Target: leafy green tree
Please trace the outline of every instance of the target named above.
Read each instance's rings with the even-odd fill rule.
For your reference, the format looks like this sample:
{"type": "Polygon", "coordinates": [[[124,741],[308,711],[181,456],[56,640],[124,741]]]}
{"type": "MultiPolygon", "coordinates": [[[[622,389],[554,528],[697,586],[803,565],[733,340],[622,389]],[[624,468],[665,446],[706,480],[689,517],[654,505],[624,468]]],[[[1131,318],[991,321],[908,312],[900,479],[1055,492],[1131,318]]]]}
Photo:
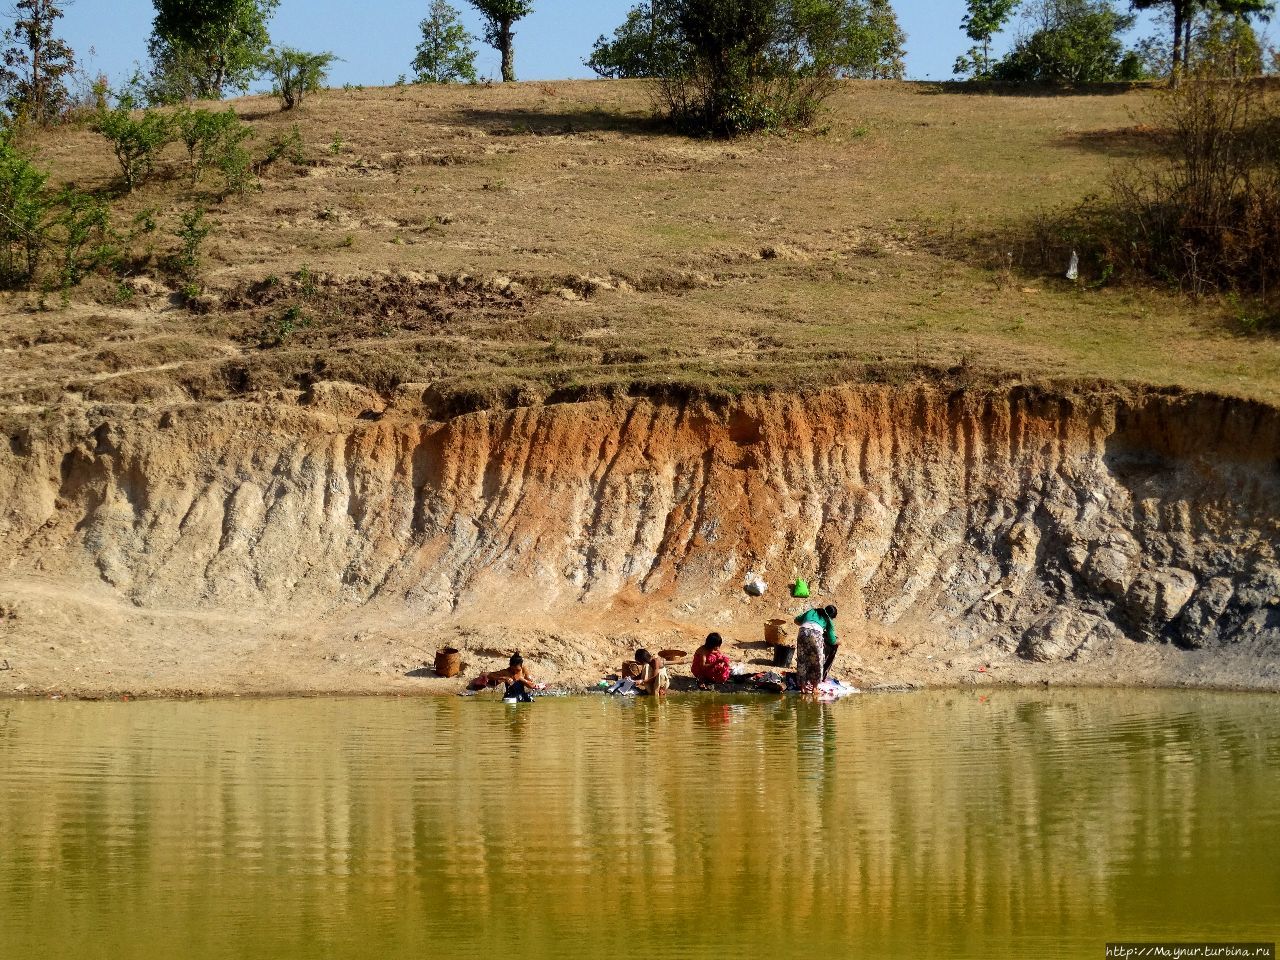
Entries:
{"type": "Polygon", "coordinates": [[[1038,28],[1018,41],[1013,50],[992,68],[992,78],[1003,82],[1071,85],[1140,78],[1141,67],[1138,55],[1127,52],[1119,35],[1133,26],[1134,18],[1120,13],[1106,0],[1041,0],[1030,11],[1031,18],[1038,23],[1038,28]]]}
{"type": "Polygon", "coordinates": [[[514,24],[529,15],[533,9],[533,0],[469,0],[485,19],[485,42],[501,54],[501,75],[504,82],[515,82],[514,57],[514,24]]]}
{"type": "Polygon", "coordinates": [[[476,51],[472,45],[472,38],[461,21],[459,11],[444,0],[432,0],[427,17],[419,23],[422,39],[418,46],[412,65],[415,72],[415,82],[422,83],[474,82],[478,79],[475,67],[476,51]]]}
{"type": "Polygon", "coordinates": [[[153,62],[152,82],[154,90],[174,95],[181,93],[186,100],[190,97],[220,99],[228,89],[244,91],[257,73],[259,58],[269,43],[267,24],[280,0],[153,0],[156,11],[149,49],[153,62]]]}
{"type": "Polygon", "coordinates": [[[1171,79],[1176,84],[1180,75],[1190,63],[1189,48],[1198,14],[1207,9],[1223,14],[1247,18],[1253,16],[1265,17],[1274,12],[1276,6],[1274,0],[1131,0],[1131,6],[1137,10],[1162,9],[1169,11],[1172,28],[1172,40],[1169,61],[1171,79]]]}
{"type": "Polygon", "coordinates": [[[1213,9],[1199,22],[1193,43],[1184,51],[1192,68],[1204,73],[1221,77],[1248,77],[1262,74],[1265,66],[1265,52],[1256,32],[1246,16],[1213,9]]]}
{"type": "Polygon", "coordinates": [[[957,59],[954,73],[969,74],[977,78],[985,78],[990,75],[992,63],[990,55],[990,45],[995,35],[1003,30],[1008,21],[1022,0],[967,0],[967,12],[960,23],[967,37],[978,45],[970,49],[967,54],[957,59]]]}
{"type": "Polygon", "coordinates": [[[665,75],[673,69],[681,56],[679,35],[672,16],[672,5],[664,0],[651,0],[636,5],[629,11],[625,20],[615,31],[611,39],[601,35],[595,43],[591,55],[584,63],[600,76],[612,79],[654,78],[665,75]]]}
{"type": "Polygon", "coordinates": [[[329,52],[311,53],[288,47],[269,48],[259,61],[262,69],[273,79],[273,92],[282,99],[282,110],[287,111],[301,104],[306,94],[321,89],[327,77],[329,68],[338,57],[329,52]]]}
{"type": "Polygon", "coordinates": [[[866,18],[866,29],[873,41],[873,57],[868,76],[873,79],[902,79],[905,75],[905,45],[907,38],[900,25],[890,0],[869,0],[866,18]]]}
{"type": "MultiPolygon", "coordinates": [[[[814,78],[825,75],[864,78],[900,78],[904,72],[904,36],[889,0],[779,0],[765,5],[771,38],[763,45],[758,64],[760,75],[794,70],[814,78]]],[[[586,62],[598,75],[611,78],[677,78],[688,72],[697,53],[675,16],[680,5],[672,0],[649,0],[634,7],[610,39],[601,35],[586,62]]]]}
{"type": "Polygon", "coordinates": [[[3,53],[3,65],[0,69],[0,82],[6,93],[6,107],[13,116],[20,116],[42,125],[53,122],[63,115],[70,101],[66,80],[75,70],[74,54],[69,46],[54,34],[55,22],[64,16],[60,0],[17,0],[14,10],[15,20],[4,39],[10,46],[3,53]]]}

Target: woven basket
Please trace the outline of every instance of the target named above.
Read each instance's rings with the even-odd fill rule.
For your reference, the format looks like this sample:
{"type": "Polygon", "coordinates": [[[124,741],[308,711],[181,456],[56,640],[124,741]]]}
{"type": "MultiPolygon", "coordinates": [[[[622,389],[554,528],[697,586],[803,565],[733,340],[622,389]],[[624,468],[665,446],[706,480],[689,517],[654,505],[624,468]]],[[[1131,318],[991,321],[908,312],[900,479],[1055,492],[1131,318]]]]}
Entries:
{"type": "Polygon", "coordinates": [[[451,678],[460,673],[461,665],[461,658],[460,651],[451,647],[447,647],[438,651],[435,660],[435,671],[440,677],[451,678]]]}

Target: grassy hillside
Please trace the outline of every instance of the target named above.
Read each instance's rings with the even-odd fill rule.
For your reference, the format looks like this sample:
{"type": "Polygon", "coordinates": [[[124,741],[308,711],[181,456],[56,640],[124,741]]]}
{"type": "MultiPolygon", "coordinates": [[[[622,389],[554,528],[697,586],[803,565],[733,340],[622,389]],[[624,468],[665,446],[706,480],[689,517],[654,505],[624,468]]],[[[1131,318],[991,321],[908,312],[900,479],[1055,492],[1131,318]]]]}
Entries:
{"type": "MultiPolygon", "coordinates": [[[[69,294],[10,294],[2,301],[0,403],[45,404],[70,391],[91,399],[206,398],[305,385],[314,379],[349,379],[388,393],[404,382],[430,384],[446,410],[585,395],[607,388],[730,390],[905,375],[918,366],[962,368],[972,375],[1139,380],[1280,400],[1280,346],[1272,336],[1243,334],[1228,304],[1187,300],[1170,291],[1076,287],[1063,279],[1005,268],[1023,257],[1016,245],[991,239],[1042,210],[1101,190],[1111,168],[1145,149],[1137,128],[1145,94],[1016,97],[958,93],[920,84],[848,83],[816,131],[725,143],[679,138],[649,123],[644,88],[620,82],[328,91],[287,115],[269,98],[246,98],[233,106],[255,129],[255,152],[298,123],[306,162],[275,165],[263,174],[260,191],[223,201],[204,195],[213,225],[201,274],[207,295],[187,304],[159,266],[189,196],[177,174],[178,147],[166,156],[170,172],[115,203],[117,223],[152,210],[160,226],[150,243],[156,265],[124,279],[97,277],[69,294]]],[[[89,131],[50,132],[35,147],[57,180],[110,191],[118,174],[105,141],[89,131]]]]}

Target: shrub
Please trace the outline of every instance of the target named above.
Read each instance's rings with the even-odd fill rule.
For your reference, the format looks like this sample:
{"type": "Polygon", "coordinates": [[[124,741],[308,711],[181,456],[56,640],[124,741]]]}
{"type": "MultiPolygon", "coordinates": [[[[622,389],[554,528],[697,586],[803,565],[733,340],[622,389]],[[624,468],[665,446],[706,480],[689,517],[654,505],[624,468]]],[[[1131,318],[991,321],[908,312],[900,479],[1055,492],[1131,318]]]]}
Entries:
{"type": "Polygon", "coordinates": [[[59,284],[65,287],[76,284],[90,271],[113,259],[116,245],[106,202],[69,188],[53,193],[47,187],[48,177],[15,149],[8,138],[0,137],[0,286],[9,287],[30,285],[36,280],[43,262],[51,253],[56,254],[59,284]]]}
{"type": "Polygon", "coordinates": [[[1111,257],[1148,274],[1172,279],[1196,296],[1212,290],[1234,290],[1274,297],[1280,292],[1280,102],[1261,85],[1239,77],[1223,79],[1203,74],[1190,75],[1176,88],[1162,93],[1152,110],[1152,119],[1168,136],[1168,158],[1161,162],[1136,166],[1115,174],[1110,189],[1116,235],[1110,238],[1111,257]]]}
{"type": "Polygon", "coordinates": [[[116,108],[99,112],[92,128],[110,141],[120,166],[126,190],[130,192],[148,175],[159,152],[174,139],[173,121],[170,117],[153,110],[143,110],[136,116],[132,97],[127,95],[119,98],[116,108]]]}
{"type": "Polygon", "coordinates": [[[282,99],[282,110],[289,110],[301,104],[306,94],[321,89],[327,77],[329,68],[337,58],[333,53],[310,53],[286,47],[268,49],[261,60],[262,69],[273,78],[273,93],[282,99]]]}
{"type": "Polygon", "coordinates": [[[1160,153],[1145,161],[1126,165],[1113,173],[1105,193],[1043,224],[1038,230],[1037,257],[1061,268],[1073,248],[1081,251],[1088,272],[1103,280],[1112,276],[1155,279],[1195,296],[1214,293],[1257,298],[1273,318],[1280,319],[1280,97],[1258,82],[1197,70],[1176,87],[1162,91],[1149,112],[1151,124],[1160,131],[1160,153]]]}
{"type": "Polygon", "coordinates": [[[47,175],[39,170],[13,146],[8,135],[0,138],[0,283],[7,287],[29,283],[36,274],[44,248],[52,214],[52,203],[46,189],[47,175]]]}
{"type": "Polygon", "coordinates": [[[59,259],[61,286],[66,287],[77,285],[87,274],[112,262],[117,256],[116,236],[112,228],[109,208],[104,200],[67,189],[58,196],[56,205],[59,209],[55,222],[58,233],[57,239],[61,249],[59,259]]]}
{"type": "Polygon", "coordinates": [[[1119,14],[1108,0],[1045,0],[1028,15],[1039,20],[1039,28],[1019,39],[1010,53],[992,66],[991,77],[1000,82],[1065,85],[1140,79],[1143,74],[1142,60],[1138,54],[1126,52],[1119,34],[1133,26],[1135,17],[1119,14]]]}
{"type": "Polygon", "coordinates": [[[200,109],[193,110],[183,108],[174,115],[174,122],[177,138],[187,150],[189,180],[192,186],[197,184],[205,172],[212,168],[222,172],[229,189],[241,189],[248,182],[250,159],[242,144],[253,134],[250,128],[238,119],[234,111],[216,112],[200,109]]]}
{"type": "Polygon", "coordinates": [[[212,230],[212,225],[207,221],[205,208],[198,205],[179,214],[179,225],[174,233],[180,244],[173,258],[173,263],[180,276],[189,281],[193,281],[196,277],[202,260],[202,247],[212,230]]]}
{"type": "Polygon", "coordinates": [[[300,132],[298,125],[294,123],[288,133],[273,136],[262,159],[256,164],[259,174],[281,160],[300,166],[306,163],[305,145],[300,132]]]}

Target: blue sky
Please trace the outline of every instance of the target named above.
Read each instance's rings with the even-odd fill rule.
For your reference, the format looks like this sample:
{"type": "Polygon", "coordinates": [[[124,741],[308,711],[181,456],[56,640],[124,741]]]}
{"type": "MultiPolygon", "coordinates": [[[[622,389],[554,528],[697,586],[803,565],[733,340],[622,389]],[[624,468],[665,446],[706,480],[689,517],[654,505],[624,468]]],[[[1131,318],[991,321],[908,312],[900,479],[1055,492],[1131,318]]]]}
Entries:
{"type": "MultiPolygon", "coordinates": [[[[331,82],[376,85],[392,84],[400,73],[408,73],[417,39],[417,24],[424,16],[429,0],[282,0],[270,31],[275,41],[310,50],[330,50],[344,59],[331,72],[331,82]]],[[[532,80],[590,76],[582,61],[599,34],[612,32],[635,0],[535,0],[535,12],[518,26],[516,65],[518,78],[532,80]]],[[[150,0],[69,0],[62,31],[89,69],[104,72],[115,82],[130,73],[133,63],[143,61],[153,10],[150,0]]],[[[958,27],[965,8],[963,0],[894,0],[899,19],[908,35],[908,74],[913,79],[949,79],[954,59],[970,45],[958,27]]],[[[482,45],[478,65],[482,75],[498,75],[497,53],[482,45]]],[[[465,0],[453,0],[474,32],[479,33],[479,19],[465,0]]]]}

